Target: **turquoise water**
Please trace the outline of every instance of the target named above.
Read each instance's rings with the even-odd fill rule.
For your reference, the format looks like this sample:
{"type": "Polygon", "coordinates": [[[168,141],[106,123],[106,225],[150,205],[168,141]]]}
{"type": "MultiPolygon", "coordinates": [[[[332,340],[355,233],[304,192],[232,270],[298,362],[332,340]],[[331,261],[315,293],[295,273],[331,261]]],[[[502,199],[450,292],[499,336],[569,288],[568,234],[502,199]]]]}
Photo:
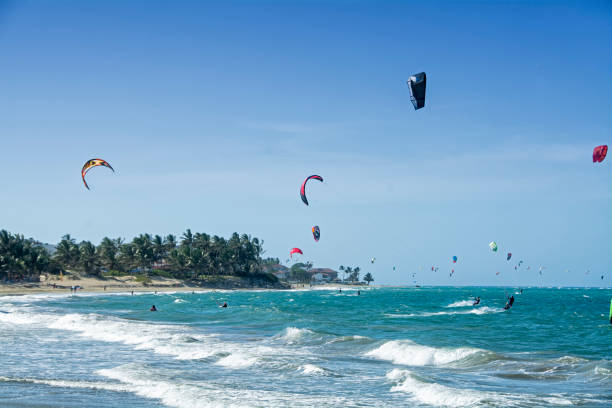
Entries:
{"type": "Polygon", "coordinates": [[[612,327],[608,320],[611,289],[528,289],[516,294],[514,308],[504,312],[505,294],[519,292],[510,288],[365,288],[358,297],[356,290],[269,291],[126,294],[0,296],[0,407],[15,407],[426,407],[437,406],[528,407],[576,405],[583,407],[612,407],[612,327]],[[469,297],[479,295],[482,303],[473,308],[469,297]],[[230,306],[225,310],[217,306],[226,300],[230,306]],[[159,311],[154,313],[147,311],[153,303],[159,311]]]}

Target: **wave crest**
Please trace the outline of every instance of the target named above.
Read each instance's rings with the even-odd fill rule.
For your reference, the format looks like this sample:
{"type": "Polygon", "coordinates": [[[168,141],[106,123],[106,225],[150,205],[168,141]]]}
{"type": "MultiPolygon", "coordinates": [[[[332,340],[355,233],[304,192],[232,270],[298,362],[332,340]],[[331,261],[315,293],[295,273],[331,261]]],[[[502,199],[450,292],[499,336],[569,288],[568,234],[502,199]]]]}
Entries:
{"type": "Polygon", "coordinates": [[[483,351],[475,348],[438,348],[420,345],[408,340],[393,340],[385,343],[377,348],[366,353],[366,356],[368,356],[398,364],[413,366],[440,366],[449,364],[483,351]]]}

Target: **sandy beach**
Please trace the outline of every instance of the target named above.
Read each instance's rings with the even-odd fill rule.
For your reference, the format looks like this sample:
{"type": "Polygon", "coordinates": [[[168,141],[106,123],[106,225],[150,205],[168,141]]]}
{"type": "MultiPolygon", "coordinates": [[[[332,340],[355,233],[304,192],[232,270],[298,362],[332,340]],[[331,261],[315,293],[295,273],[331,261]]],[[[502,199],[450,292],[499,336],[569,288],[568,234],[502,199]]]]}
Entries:
{"type": "MultiPolygon", "coordinates": [[[[43,276],[40,282],[29,282],[6,284],[0,284],[0,295],[20,295],[42,293],[70,293],[72,287],[78,287],[77,292],[106,292],[110,293],[135,292],[184,292],[218,290],[241,290],[268,289],[261,287],[247,287],[223,288],[215,286],[205,287],[188,285],[182,280],[159,277],[152,277],[150,283],[145,284],[136,281],[134,277],[126,276],[102,279],[93,277],[84,277],[76,278],[66,277],[62,280],[46,280],[43,276]]],[[[339,283],[319,284],[311,287],[307,284],[291,284],[290,289],[308,290],[327,289],[363,289],[367,287],[363,285],[352,285],[339,283]]]]}
{"type": "Polygon", "coordinates": [[[84,277],[76,279],[66,278],[62,280],[45,280],[43,276],[40,283],[34,282],[30,282],[6,284],[0,284],[0,295],[30,294],[41,293],[62,293],[71,292],[71,288],[78,287],[77,292],[107,292],[111,293],[122,292],[181,291],[185,291],[202,290],[202,288],[188,286],[182,281],[174,279],[160,278],[151,278],[151,283],[144,284],[140,282],[136,282],[133,277],[124,277],[101,279],[90,277],[84,277]]]}

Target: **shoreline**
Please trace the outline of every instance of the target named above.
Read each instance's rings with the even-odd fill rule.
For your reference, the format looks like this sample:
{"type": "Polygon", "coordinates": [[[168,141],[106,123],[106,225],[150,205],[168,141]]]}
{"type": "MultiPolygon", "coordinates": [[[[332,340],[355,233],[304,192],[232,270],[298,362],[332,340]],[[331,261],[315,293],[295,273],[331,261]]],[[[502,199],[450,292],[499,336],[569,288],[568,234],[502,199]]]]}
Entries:
{"type": "MultiPolygon", "coordinates": [[[[85,277],[78,279],[68,279],[53,281],[46,281],[38,283],[30,282],[5,284],[0,282],[0,296],[26,295],[37,294],[54,294],[105,293],[113,294],[120,293],[187,292],[205,292],[217,290],[228,291],[241,291],[264,290],[280,291],[285,290],[315,290],[362,289],[368,288],[364,285],[336,284],[320,284],[316,285],[300,284],[289,284],[285,287],[277,287],[253,285],[249,286],[236,285],[231,282],[202,286],[190,285],[181,280],[164,278],[155,278],[148,284],[133,281],[130,276],[123,279],[115,278],[101,279],[90,277],[85,277]],[[77,286],[79,287],[75,292],[71,288],[77,286]]],[[[375,284],[369,287],[376,287],[375,284]]]]}
{"type": "MultiPolygon", "coordinates": [[[[334,284],[321,284],[310,286],[306,284],[291,284],[287,287],[280,288],[259,286],[241,287],[195,286],[190,286],[180,281],[176,283],[164,282],[156,282],[146,285],[139,284],[125,285],[114,285],[110,283],[104,284],[103,279],[92,285],[85,279],[61,282],[62,288],[58,287],[54,288],[45,284],[26,283],[12,284],[6,284],[0,283],[0,296],[15,296],[39,294],[68,294],[107,293],[111,294],[130,293],[178,292],[238,291],[255,291],[260,290],[281,291],[294,290],[303,291],[330,290],[362,290],[388,288],[415,288],[410,285],[403,286],[399,285],[353,285],[340,283],[334,284]],[[70,286],[82,286],[75,292],[71,292],[70,286]]],[[[533,286],[521,286],[526,289],[610,289],[610,287],[593,286],[589,287],[569,286],[565,287],[533,286]]],[[[479,286],[485,288],[518,288],[518,286],[509,286],[479,286]]],[[[422,288],[456,288],[459,286],[424,286],[422,288]]],[[[470,285],[461,287],[465,288],[476,287],[470,285]]]]}

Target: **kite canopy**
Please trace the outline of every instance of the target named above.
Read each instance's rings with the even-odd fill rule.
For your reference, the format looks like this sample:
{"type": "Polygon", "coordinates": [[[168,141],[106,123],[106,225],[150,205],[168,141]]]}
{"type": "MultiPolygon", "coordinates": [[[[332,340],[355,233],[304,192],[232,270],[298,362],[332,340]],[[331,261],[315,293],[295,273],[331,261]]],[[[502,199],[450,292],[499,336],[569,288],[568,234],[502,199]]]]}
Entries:
{"type": "Polygon", "coordinates": [[[375,261],[377,259],[374,257],[372,258],[371,259],[371,260],[372,265],[375,261]]]}
{"type": "Polygon", "coordinates": [[[102,159],[97,158],[99,159],[91,159],[87,161],[84,165],[82,169],[82,179],[84,184],[87,189],[89,189],[88,185],[85,179],[85,176],[88,172],[91,169],[98,166],[102,166],[106,167],[110,169],[114,172],[114,170],[109,163],[102,159]]]}
{"type": "Polygon", "coordinates": [[[510,260],[512,256],[512,253],[508,253],[507,256],[507,260],[510,260]]]}
{"type": "Polygon", "coordinates": [[[601,145],[596,147],[595,147],[593,151],[593,162],[602,162],[605,158],[607,154],[608,146],[606,145],[601,145]]]}
{"type": "Polygon", "coordinates": [[[307,205],[308,205],[308,201],[306,197],[305,186],[306,188],[306,183],[311,179],[319,180],[319,181],[323,182],[323,178],[321,176],[315,175],[311,175],[305,179],[301,186],[300,193],[302,201],[307,205]]]}
{"type": "Polygon", "coordinates": [[[456,257],[458,256],[454,256],[452,257],[453,263],[456,263],[458,258],[456,257]]]}
{"type": "Polygon", "coordinates": [[[413,104],[415,110],[422,109],[425,105],[426,81],[426,76],[425,72],[422,72],[411,76],[407,82],[410,92],[411,96],[411,100],[413,104]]]}
{"type": "Polygon", "coordinates": [[[490,249],[494,252],[497,252],[498,248],[497,244],[494,241],[489,244],[490,249]]]}
{"type": "Polygon", "coordinates": [[[293,255],[293,254],[298,253],[303,255],[303,253],[301,249],[297,248],[292,248],[290,251],[290,256],[292,259],[293,255]]]}
{"type": "Polygon", "coordinates": [[[312,229],[313,236],[315,241],[318,242],[320,238],[320,230],[319,226],[313,226],[312,229]]]}

